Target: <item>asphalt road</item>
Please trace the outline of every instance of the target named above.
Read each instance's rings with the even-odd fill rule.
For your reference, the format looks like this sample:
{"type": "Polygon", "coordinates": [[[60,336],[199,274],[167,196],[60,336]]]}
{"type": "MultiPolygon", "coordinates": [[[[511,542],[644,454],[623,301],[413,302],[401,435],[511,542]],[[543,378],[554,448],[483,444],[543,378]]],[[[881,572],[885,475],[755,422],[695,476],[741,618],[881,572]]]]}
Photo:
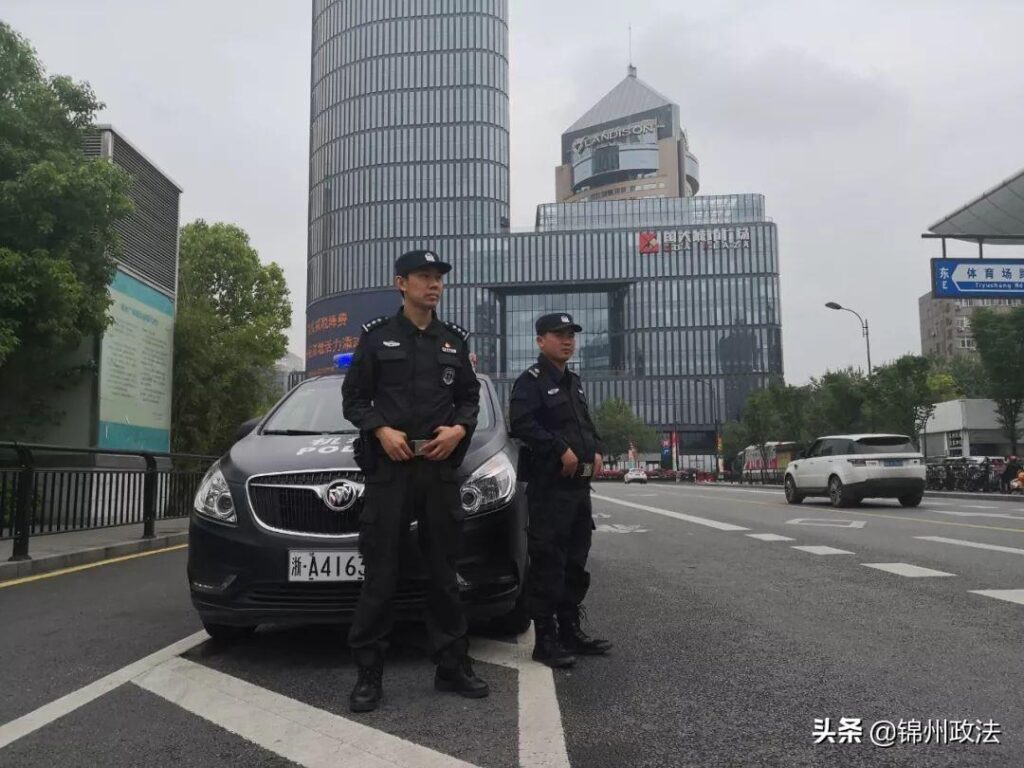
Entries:
{"type": "Polygon", "coordinates": [[[481,703],[435,694],[417,629],[404,628],[385,675],[386,707],[373,715],[351,720],[344,704],[355,675],[339,629],[264,629],[243,645],[223,649],[196,637],[97,692],[95,681],[196,632],[199,626],[188,605],[182,551],[160,554],[0,589],[0,724],[0,766],[378,765],[475,765],[499,768],[520,764],[606,768],[625,766],[1018,766],[1024,763],[1024,655],[1021,650],[1024,602],[1024,505],[968,500],[928,500],[916,511],[881,502],[841,511],[810,501],[793,508],[771,490],[667,485],[598,485],[595,491],[596,532],[588,607],[591,629],[617,643],[610,657],[582,659],[572,671],[551,674],[528,660],[529,644],[477,640],[473,648],[495,692],[481,703]],[[872,745],[869,730],[881,720],[898,727],[891,749],[872,745]],[[840,718],[860,719],[860,743],[837,743],[840,718]],[[910,743],[927,731],[932,742],[980,738],[994,729],[1001,744],[910,743]],[[39,708],[67,695],[61,717],[42,717],[39,708]]]}

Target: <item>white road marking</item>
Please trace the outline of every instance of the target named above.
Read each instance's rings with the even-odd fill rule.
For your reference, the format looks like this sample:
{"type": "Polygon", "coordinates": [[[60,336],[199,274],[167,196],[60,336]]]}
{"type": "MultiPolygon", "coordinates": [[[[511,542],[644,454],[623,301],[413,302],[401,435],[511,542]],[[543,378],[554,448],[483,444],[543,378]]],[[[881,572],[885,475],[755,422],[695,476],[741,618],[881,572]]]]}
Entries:
{"type": "Polygon", "coordinates": [[[524,768],[570,768],[560,710],[551,669],[532,660],[531,656],[535,638],[532,626],[520,637],[515,645],[492,640],[473,640],[471,650],[473,657],[485,662],[518,669],[519,747],[519,767],[524,768]]]}
{"type": "Polygon", "coordinates": [[[1,726],[0,731],[0,749],[91,702],[106,693],[206,641],[210,636],[204,631],[199,631],[169,646],[103,677],[96,681],[1,726]]]}
{"type": "Polygon", "coordinates": [[[1024,605],[1024,589],[1011,589],[1007,590],[970,590],[971,593],[1019,604],[1024,605]]]}
{"type": "Polygon", "coordinates": [[[969,541],[935,536],[921,536],[916,538],[921,540],[962,546],[1015,554],[1024,555],[1024,549],[1010,547],[969,541]]]}
{"type": "Polygon", "coordinates": [[[791,548],[801,551],[817,555],[838,555],[840,554],[851,555],[855,553],[827,546],[794,546],[791,548]]]}
{"type": "Polygon", "coordinates": [[[618,533],[622,534],[637,533],[645,533],[649,530],[637,525],[613,524],[606,524],[602,523],[596,527],[595,531],[605,533],[618,533]]]}
{"type": "Polygon", "coordinates": [[[592,494],[592,498],[611,503],[652,513],[725,531],[748,531],[748,528],[705,518],[699,517],[664,509],[637,504],[597,494],[592,494]]]}
{"type": "Polygon", "coordinates": [[[175,658],[132,681],[138,686],[253,743],[307,768],[395,768],[399,766],[426,766],[430,768],[470,768],[471,764],[249,683],[182,658],[175,658]]]}
{"type": "Polygon", "coordinates": [[[971,509],[997,509],[1000,507],[989,505],[964,505],[964,508],[971,509]]]}
{"type": "Polygon", "coordinates": [[[744,534],[747,536],[759,540],[768,542],[787,541],[792,541],[796,539],[771,533],[764,533],[762,534],[744,534]]]}
{"type": "Polygon", "coordinates": [[[786,521],[786,524],[846,528],[855,528],[859,529],[865,527],[867,521],[826,519],[804,519],[798,518],[786,521]]]}
{"type": "Polygon", "coordinates": [[[906,577],[916,578],[925,577],[935,577],[954,576],[954,574],[939,571],[906,563],[862,563],[863,566],[887,572],[906,577]]]}
{"type": "Polygon", "coordinates": [[[971,512],[948,510],[933,510],[934,512],[948,516],[973,518],[976,517],[1002,518],[1011,520],[1024,521],[1024,516],[1004,513],[982,512],[971,512]]]}

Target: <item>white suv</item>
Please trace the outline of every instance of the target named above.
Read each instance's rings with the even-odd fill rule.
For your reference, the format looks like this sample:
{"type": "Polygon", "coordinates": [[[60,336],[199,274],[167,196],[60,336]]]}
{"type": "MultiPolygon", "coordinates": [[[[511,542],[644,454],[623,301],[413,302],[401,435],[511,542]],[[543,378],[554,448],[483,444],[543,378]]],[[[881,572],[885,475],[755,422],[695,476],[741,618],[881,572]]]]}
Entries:
{"type": "Polygon", "coordinates": [[[862,499],[872,497],[897,498],[903,507],[916,507],[921,503],[924,493],[926,469],[924,460],[908,436],[883,434],[830,436],[818,438],[808,450],[786,468],[784,484],[787,503],[800,504],[806,496],[828,496],[833,506],[844,507],[859,503],[862,499]]]}
{"type": "Polygon", "coordinates": [[[637,468],[628,471],[624,477],[625,484],[629,484],[635,482],[646,484],[649,479],[645,470],[637,468]]]}

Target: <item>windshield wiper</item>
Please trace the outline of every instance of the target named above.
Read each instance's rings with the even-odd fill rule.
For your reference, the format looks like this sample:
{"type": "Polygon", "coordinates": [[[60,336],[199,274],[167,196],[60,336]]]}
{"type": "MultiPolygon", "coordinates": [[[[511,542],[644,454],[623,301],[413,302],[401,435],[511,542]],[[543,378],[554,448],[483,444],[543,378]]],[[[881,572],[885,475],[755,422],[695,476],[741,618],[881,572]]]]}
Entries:
{"type": "Polygon", "coordinates": [[[359,430],[353,429],[343,429],[341,430],[337,430],[324,432],[323,434],[336,435],[342,435],[359,434],[359,430]]]}

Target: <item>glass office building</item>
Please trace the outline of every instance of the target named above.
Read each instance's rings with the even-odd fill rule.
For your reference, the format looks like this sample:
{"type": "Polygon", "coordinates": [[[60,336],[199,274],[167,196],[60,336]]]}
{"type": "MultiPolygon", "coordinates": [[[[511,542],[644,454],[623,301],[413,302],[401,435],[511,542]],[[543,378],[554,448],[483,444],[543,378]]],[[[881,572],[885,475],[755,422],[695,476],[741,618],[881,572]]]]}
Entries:
{"type": "MultiPolygon", "coordinates": [[[[783,374],[777,233],[760,194],[688,196],[697,185],[695,162],[688,162],[676,106],[624,97],[621,84],[591,112],[600,122],[580,128],[563,145],[600,156],[606,142],[621,142],[624,134],[668,127],[661,154],[666,167],[653,167],[651,178],[675,179],[681,192],[633,198],[559,202],[538,206],[534,232],[508,233],[507,1],[503,0],[376,0],[357,2],[318,0],[314,3],[314,40],[307,336],[307,372],[330,372],[333,354],[355,348],[361,322],[396,311],[401,300],[392,286],[393,259],[408,248],[430,247],[453,263],[440,314],[470,330],[479,370],[490,375],[506,399],[514,379],[537,358],[533,320],[548,311],[569,311],[584,326],[575,360],[593,406],[613,397],[625,399],[642,418],[677,441],[681,466],[713,467],[715,422],[737,417],[749,393],[783,374]]],[[[631,70],[626,96],[640,89],[631,70]]]]}

